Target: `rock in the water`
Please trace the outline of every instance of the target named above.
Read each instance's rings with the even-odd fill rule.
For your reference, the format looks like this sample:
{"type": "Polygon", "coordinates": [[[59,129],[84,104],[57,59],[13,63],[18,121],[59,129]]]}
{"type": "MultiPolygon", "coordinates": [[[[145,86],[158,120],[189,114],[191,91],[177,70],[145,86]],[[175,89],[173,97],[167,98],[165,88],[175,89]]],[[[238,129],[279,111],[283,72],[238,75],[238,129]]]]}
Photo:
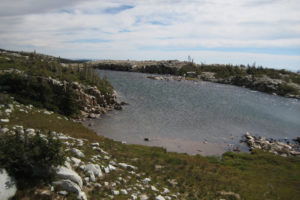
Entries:
{"type": "Polygon", "coordinates": [[[298,142],[296,143],[300,144],[300,137],[296,137],[298,138],[293,139],[293,141],[298,142]]]}
{"type": "Polygon", "coordinates": [[[96,117],[97,116],[93,113],[90,113],[88,117],[88,118],[95,119],[96,117]]]}
{"type": "Polygon", "coordinates": [[[76,195],[80,194],[81,190],[79,186],[75,183],[69,180],[59,180],[61,181],[57,181],[52,183],[54,186],[58,186],[62,189],[67,191],[68,192],[78,194],[76,195]]]}
{"type": "Polygon", "coordinates": [[[129,105],[129,104],[123,101],[121,102],[120,103],[121,106],[128,105],[129,105]]]}
{"type": "Polygon", "coordinates": [[[7,171],[4,169],[0,169],[0,199],[3,200],[7,200],[14,196],[17,190],[16,183],[14,179],[8,175],[7,171]]]}
{"type": "Polygon", "coordinates": [[[56,176],[60,178],[69,180],[75,183],[81,188],[82,188],[82,180],[81,178],[76,172],[69,168],[62,166],[61,166],[57,169],[56,174],[56,176]]]}
{"type": "Polygon", "coordinates": [[[114,107],[115,110],[122,110],[122,106],[119,104],[115,104],[114,107]]]}
{"type": "Polygon", "coordinates": [[[8,123],[9,121],[9,119],[0,119],[0,122],[8,123]]]}

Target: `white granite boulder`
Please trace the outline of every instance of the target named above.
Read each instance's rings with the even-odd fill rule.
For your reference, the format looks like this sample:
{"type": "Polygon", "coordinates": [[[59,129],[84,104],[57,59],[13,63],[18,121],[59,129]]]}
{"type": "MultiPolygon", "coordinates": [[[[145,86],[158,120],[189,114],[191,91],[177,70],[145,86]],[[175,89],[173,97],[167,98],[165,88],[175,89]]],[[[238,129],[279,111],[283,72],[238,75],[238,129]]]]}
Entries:
{"type": "Polygon", "coordinates": [[[81,188],[82,188],[82,180],[81,178],[76,172],[69,168],[62,166],[60,166],[56,171],[56,175],[58,178],[65,179],[69,180],[75,183],[81,188]]]}
{"type": "Polygon", "coordinates": [[[66,192],[74,193],[78,195],[81,193],[81,190],[79,186],[75,183],[69,180],[59,180],[61,181],[56,181],[52,183],[54,186],[58,186],[62,189],[68,191],[66,192]]]}
{"type": "Polygon", "coordinates": [[[101,177],[103,176],[100,166],[97,164],[87,164],[86,166],[85,164],[84,171],[87,172],[90,176],[91,181],[93,181],[94,183],[95,179],[96,176],[100,178],[101,177]]]}
{"type": "Polygon", "coordinates": [[[163,196],[159,195],[155,197],[155,200],[165,200],[165,198],[163,196]]]}
{"type": "Polygon", "coordinates": [[[7,171],[4,169],[0,169],[0,199],[3,200],[7,200],[13,197],[15,194],[17,190],[16,183],[14,179],[8,175],[7,171]]]}
{"type": "Polygon", "coordinates": [[[76,156],[81,157],[85,157],[85,156],[79,149],[73,148],[71,150],[72,154],[73,152],[76,156]]]}

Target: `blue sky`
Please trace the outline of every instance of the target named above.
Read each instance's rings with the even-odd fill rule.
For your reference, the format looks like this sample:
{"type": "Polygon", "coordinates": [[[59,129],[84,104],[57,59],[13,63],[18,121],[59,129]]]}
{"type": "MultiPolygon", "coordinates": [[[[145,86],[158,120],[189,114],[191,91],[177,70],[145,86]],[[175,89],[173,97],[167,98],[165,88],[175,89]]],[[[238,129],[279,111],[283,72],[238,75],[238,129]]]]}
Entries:
{"type": "Polygon", "coordinates": [[[283,68],[295,71],[300,69],[300,0],[294,0],[160,0],[113,0],[50,0],[0,0],[0,48],[15,50],[35,51],[57,56],[73,58],[113,59],[152,60],[171,59],[186,60],[189,55],[198,63],[250,64],[255,63],[266,67],[283,68]]]}

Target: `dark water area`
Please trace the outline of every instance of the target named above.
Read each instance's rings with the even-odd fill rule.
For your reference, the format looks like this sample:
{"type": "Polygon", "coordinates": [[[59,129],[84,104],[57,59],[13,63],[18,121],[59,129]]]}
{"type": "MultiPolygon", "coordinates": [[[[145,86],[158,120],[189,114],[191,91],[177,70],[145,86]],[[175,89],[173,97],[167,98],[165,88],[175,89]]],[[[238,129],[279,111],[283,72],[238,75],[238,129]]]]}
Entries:
{"type": "Polygon", "coordinates": [[[239,87],[206,82],[153,80],[146,78],[147,74],[99,70],[99,76],[106,77],[112,84],[119,95],[119,100],[130,104],[121,111],[114,111],[103,117],[93,121],[92,129],[104,136],[120,141],[125,141],[129,143],[158,146],[162,146],[166,148],[170,151],[185,152],[191,154],[202,154],[206,155],[215,154],[221,154],[233,145],[239,145],[239,140],[247,131],[254,135],[277,139],[292,139],[300,136],[300,101],[262,93],[239,87]],[[150,142],[145,142],[143,138],[149,138],[150,142]]]}

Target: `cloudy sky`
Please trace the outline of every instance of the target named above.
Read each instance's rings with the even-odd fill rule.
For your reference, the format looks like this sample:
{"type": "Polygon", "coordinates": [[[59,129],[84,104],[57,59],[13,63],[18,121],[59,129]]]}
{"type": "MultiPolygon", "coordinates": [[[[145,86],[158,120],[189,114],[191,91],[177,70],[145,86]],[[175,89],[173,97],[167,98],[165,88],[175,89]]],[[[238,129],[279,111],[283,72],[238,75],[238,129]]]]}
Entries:
{"type": "Polygon", "coordinates": [[[198,63],[215,63],[250,64],[254,63],[268,67],[300,70],[300,0],[125,0],[12,0],[0,0],[0,48],[15,50],[35,51],[52,55],[70,58],[119,59],[149,60],[172,59],[186,60],[189,55],[198,63]]]}

